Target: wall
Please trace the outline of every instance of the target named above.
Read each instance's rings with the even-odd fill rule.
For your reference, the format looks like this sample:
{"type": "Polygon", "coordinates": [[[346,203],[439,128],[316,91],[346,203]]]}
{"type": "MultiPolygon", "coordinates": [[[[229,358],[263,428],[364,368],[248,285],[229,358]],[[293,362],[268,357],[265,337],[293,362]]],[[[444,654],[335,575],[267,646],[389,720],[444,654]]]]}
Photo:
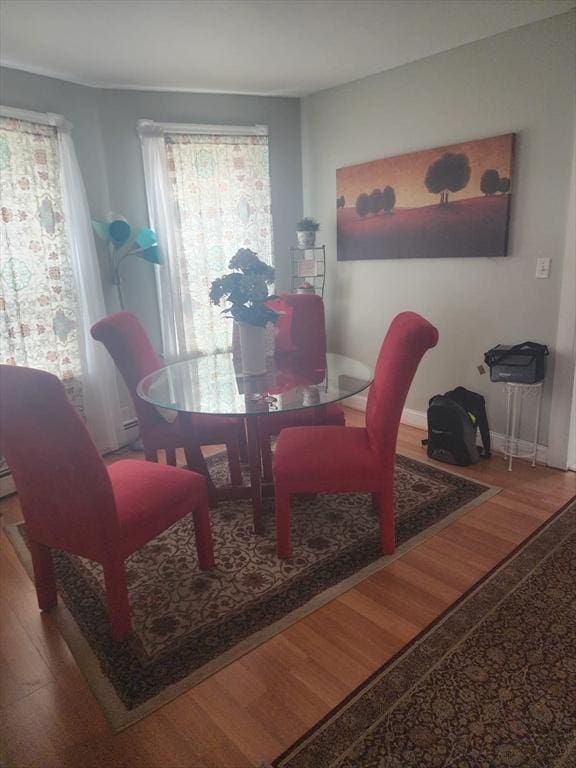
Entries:
{"type": "MultiPolygon", "coordinates": [[[[553,345],[556,335],[567,202],[574,132],[574,12],[493,37],[305,98],[302,105],[304,212],[320,219],[330,260],[327,269],[327,308],[329,327],[340,351],[373,363],[388,324],[397,312],[412,308],[430,319],[440,330],[440,345],[425,358],[411,391],[407,406],[425,412],[430,395],[462,385],[487,395],[492,430],[505,431],[503,392],[476,371],[485,351],[496,343],[513,343],[529,339],[553,345]],[[510,132],[518,132],[509,257],[498,258],[336,262],[336,168],[370,160],[510,132]],[[550,280],[533,279],[538,255],[552,257],[550,280]]],[[[540,442],[546,444],[553,364],[547,377],[540,442]]],[[[529,435],[529,418],[524,419],[525,435],[529,435]]]]}
{"type": "MultiPolygon", "coordinates": [[[[558,327],[555,345],[556,366],[552,392],[552,404],[550,418],[550,434],[548,456],[548,464],[564,469],[568,467],[576,470],[576,150],[572,164],[571,189],[568,201],[566,234],[562,272],[562,282],[558,307],[558,327]],[[571,408],[566,406],[571,400],[571,408]]],[[[576,149],[576,133],[573,143],[576,149]]]]}
{"type": "MultiPolygon", "coordinates": [[[[182,122],[236,124],[265,124],[269,126],[272,207],[274,225],[274,245],[279,288],[288,287],[289,248],[295,240],[294,225],[302,215],[302,189],[300,135],[300,101],[293,98],[107,90],[87,87],[6,68],[0,68],[0,103],[19,108],[62,114],[73,124],[73,137],[92,213],[96,217],[104,217],[111,211],[124,216],[138,227],[148,222],[140,144],[136,129],[138,119],[147,118],[164,122],[182,122]]],[[[139,316],[156,345],[160,347],[160,330],[153,267],[143,261],[134,259],[126,262],[123,269],[126,306],[139,316]]],[[[100,244],[99,251],[107,306],[112,311],[117,309],[116,296],[110,282],[104,250],[100,244]]]]}

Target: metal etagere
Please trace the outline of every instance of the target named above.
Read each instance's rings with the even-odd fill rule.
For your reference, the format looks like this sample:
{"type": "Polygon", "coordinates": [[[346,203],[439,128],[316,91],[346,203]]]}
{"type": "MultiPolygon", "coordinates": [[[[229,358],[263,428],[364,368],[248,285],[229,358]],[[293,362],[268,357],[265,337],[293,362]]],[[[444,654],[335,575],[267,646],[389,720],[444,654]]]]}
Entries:
{"type": "Polygon", "coordinates": [[[325,277],[325,245],[306,248],[290,247],[291,261],[291,293],[297,292],[301,285],[306,282],[312,286],[316,294],[323,297],[324,293],[325,277]]]}

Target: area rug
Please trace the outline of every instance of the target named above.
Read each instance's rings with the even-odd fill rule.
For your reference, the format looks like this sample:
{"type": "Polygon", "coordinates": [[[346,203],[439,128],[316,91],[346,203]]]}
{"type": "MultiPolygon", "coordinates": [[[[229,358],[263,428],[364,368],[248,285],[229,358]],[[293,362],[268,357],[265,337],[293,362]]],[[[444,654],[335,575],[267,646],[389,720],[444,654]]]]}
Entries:
{"type": "MultiPolygon", "coordinates": [[[[209,675],[347,589],[391,559],[381,557],[378,542],[378,520],[368,494],[348,494],[297,498],[293,510],[293,558],[282,562],[276,557],[272,498],[266,501],[266,536],[254,536],[250,502],[221,503],[211,514],[217,568],[202,573],[197,566],[192,520],[182,520],[126,561],[134,631],[129,641],[113,642],[109,629],[101,568],[95,563],[60,552],[53,554],[62,600],[52,614],[114,730],[120,730],[185,691],[209,675]]],[[[455,517],[499,491],[454,474],[399,456],[396,471],[398,551],[395,557],[455,517]]],[[[25,525],[9,527],[7,532],[30,573],[29,553],[25,544],[25,525]]],[[[227,466],[222,454],[209,459],[209,469],[217,484],[227,482],[227,466]]]]}
{"type": "Polygon", "coordinates": [[[274,762],[276,768],[495,768],[517,766],[528,768],[574,768],[576,764],[576,505],[573,501],[454,609],[377,672],[286,753],[274,762]]]}

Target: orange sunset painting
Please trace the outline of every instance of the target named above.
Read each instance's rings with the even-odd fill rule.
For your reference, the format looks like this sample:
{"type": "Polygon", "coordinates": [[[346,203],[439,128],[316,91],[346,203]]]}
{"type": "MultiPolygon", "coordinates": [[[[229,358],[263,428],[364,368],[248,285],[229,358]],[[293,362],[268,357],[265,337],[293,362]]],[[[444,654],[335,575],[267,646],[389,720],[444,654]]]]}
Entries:
{"type": "Polygon", "coordinates": [[[511,192],[514,133],[374,161],[337,170],[337,260],[506,256],[507,249],[511,192]]]}

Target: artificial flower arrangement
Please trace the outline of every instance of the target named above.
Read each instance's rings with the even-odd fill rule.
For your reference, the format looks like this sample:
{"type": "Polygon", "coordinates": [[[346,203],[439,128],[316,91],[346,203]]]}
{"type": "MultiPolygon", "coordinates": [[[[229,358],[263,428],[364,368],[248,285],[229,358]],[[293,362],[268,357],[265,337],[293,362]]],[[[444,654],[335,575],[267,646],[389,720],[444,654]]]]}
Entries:
{"type": "Polygon", "coordinates": [[[211,303],[219,307],[221,299],[225,298],[231,304],[221,312],[239,322],[264,328],[269,322],[275,323],[278,317],[277,313],[265,305],[269,297],[268,286],[274,282],[275,272],[273,268],[259,259],[256,253],[249,249],[243,248],[237,251],[228,265],[232,272],[214,280],[211,285],[210,292],[211,303]]]}

